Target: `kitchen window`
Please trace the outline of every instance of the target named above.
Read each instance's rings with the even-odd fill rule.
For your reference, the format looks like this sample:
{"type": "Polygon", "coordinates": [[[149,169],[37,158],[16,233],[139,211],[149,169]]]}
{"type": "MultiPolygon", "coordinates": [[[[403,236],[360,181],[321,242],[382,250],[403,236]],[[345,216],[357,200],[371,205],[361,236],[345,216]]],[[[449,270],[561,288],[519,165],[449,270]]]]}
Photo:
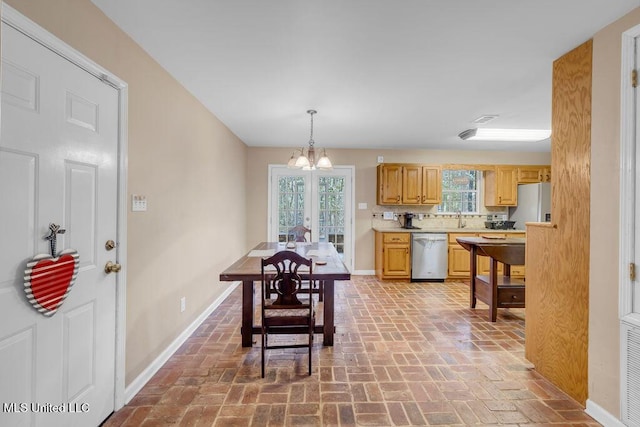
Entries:
{"type": "Polygon", "coordinates": [[[479,208],[478,204],[479,198],[479,181],[481,176],[481,172],[476,170],[442,170],[442,202],[438,207],[438,213],[453,213],[457,212],[466,213],[479,213],[479,208]]]}

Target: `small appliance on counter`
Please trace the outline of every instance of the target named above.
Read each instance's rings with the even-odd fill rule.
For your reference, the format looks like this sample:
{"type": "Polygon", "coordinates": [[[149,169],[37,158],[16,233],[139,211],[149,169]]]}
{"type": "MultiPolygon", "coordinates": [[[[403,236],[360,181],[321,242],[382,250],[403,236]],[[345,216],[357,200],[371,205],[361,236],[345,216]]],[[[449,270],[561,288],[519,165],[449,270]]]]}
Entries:
{"type": "Polygon", "coordinates": [[[412,221],[414,217],[414,214],[409,212],[405,212],[404,215],[404,223],[402,227],[402,228],[407,229],[420,229],[420,227],[417,227],[412,225],[412,221]]]}
{"type": "Polygon", "coordinates": [[[490,229],[499,229],[503,230],[514,229],[514,224],[515,226],[516,221],[504,220],[492,220],[490,221],[485,221],[485,228],[490,229]]]}

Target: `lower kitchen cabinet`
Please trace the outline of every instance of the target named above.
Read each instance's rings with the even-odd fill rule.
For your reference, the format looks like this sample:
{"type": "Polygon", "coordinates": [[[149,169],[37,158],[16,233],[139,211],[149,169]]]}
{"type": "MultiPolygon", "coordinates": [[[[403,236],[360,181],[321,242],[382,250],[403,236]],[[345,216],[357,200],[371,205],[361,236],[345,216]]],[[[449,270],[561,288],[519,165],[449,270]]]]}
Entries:
{"type": "Polygon", "coordinates": [[[456,239],[459,237],[477,237],[477,233],[448,233],[448,277],[453,278],[468,279],[470,275],[470,259],[469,252],[457,243],[456,239]]]}
{"type": "Polygon", "coordinates": [[[411,237],[410,233],[389,233],[375,232],[375,268],[377,277],[381,279],[411,279],[411,237]]]}
{"type": "MultiPolygon", "coordinates": [[[[517,278],[521,278],[525,277],[525,267],[524,265],[520,266],[516,266],[515,265],[511,266],[511,276],[517,278]]],[[[519,238],[526,238],[526,233],[513,233],[508,235],[510,236],[508,237],[519,238]]]]}

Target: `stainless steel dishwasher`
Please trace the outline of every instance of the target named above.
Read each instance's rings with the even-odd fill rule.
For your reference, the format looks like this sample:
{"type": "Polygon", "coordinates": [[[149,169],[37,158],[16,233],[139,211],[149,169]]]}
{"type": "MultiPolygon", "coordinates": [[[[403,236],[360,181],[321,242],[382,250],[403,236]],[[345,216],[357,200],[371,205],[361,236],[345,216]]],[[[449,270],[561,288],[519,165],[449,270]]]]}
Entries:
{"type": "Polygon", "coordinates": [[[412,233],[412,260],[411,281],[443,281],[447,277],[448,263],[448,249],[447,234],[439,233],[412,233]]]}

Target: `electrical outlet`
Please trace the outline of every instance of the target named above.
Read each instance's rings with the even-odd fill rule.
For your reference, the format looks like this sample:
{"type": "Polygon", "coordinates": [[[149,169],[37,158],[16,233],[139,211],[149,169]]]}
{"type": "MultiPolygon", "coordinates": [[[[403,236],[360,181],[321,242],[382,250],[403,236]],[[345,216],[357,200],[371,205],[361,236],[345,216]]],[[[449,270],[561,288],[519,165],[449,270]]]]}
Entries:
{"type": "Polygon", "coordinates": [[[180,300],[180,311],[183,312],[186,310],[186,297],[182,297],[180,300]]]}

